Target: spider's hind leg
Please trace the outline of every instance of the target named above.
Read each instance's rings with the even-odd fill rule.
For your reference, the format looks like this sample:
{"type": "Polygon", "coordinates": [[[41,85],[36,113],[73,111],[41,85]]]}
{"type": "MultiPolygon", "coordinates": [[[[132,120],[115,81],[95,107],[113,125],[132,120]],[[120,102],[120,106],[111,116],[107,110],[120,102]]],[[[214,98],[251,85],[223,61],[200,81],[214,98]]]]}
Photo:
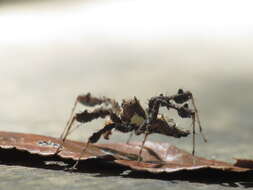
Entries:
{"type": "Polygon", "coordinates": [[[191,99],[194,110],[196,117],[197,122],[199,127],[199,131],[205,143],[206,141],[207,143],[207,139],[204,134],[203,131],[199,116],[199,113],[195,103],[195,101],[192,95],[191,99]]]}
{"type": "Polygon", "coordinates": [[[179,89],[177,94],[173,96],[172,97],[172,98],[176,103],[181,104],[186,102],[190,100],[194,110],[196,119],[197,122],[199,127],[199,131],[201,135],[203,140],[205,141],[203,142],[207,142],[207,140],[205,136],[202,131],[203,131],[202,128],[200,121],[198,110],[196,106],[195,101],[193,95],[190,91],[184,91],[181,89],[179,89]]]}

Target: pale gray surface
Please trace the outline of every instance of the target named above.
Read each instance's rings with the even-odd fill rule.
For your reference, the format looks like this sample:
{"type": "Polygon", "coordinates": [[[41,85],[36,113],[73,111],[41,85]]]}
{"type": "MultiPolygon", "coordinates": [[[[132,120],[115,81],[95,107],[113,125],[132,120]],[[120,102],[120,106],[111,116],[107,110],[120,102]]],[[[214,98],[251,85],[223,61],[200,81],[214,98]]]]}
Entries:
{"type": "MultiPolygon", "coordinates": [[[[245,15],[244,25],[236,27],[236,31],[229,31],[229,26],[223,33],[219,30],[219,26],[210,29],[199,26],[200,34],[197,27],[192,31],[176,33],[180,28],[174,29],[170,28],[171,20],[167,20],[166,14],[160,14],[159,7],[153,12],[150,5],[146,7],[140,20],[147,18],[143,25],[135,25],[135,18],[126,16],[132,11],[136,14],[139,10],[133,5],[111,5],[112,1],[108,1],[109,7],[105,2],[97,1],[94,5],[87,1],[66,6],[62,4],[55,10],[56,3],[52,4],[16,4],[9,4],[5,1],[5,6],[1,7],[0,19],[1,23],[0,52],[0,92],[1,96],[0,119],[1,130],[33,133],[58,137],[66,122],[75,98],[80,93],[85,93],[89,91],[99,96],[107,95],[120,101],[124,98],[138,97],[145,107],[149,97],[162,93],[167,94],[173,94],[180,88],[191,90],[195,96],[199,108],[205,134],[208,138],[208,144],[204,144],[199,137],[197,141],[197,155],[233,162],[232,157],[252,158],[252,136],[253,56],[252,52],[253,42],[251,24],[247,27],[247,20],[245,15]],[[160,18],[164,23],[164,28],[160,21],[157,28],[157,22],[160,18]],[[117,17],[122,21],[118,27],[117,17]],[[104,14],[97,17],[92,20],[98,13],[104,14]],[[154,15],[155,19],[151,19],[150,12],[154,15]],[[237,30],[242,33],[234,34],[237,30]]],[[[145,179],[135,179],[109,176],[97,177],[93,174],[73,174],[60,171],[0,165],[0,189],[116,189],[194,189],[226,189],[223,185],[211,184],[192,183],[184,181],[168,181],[145,179]]],[[[104,121],[99,120],[79,129],[71,137],[80,140],[86,139],[90,134],[100,128],[104,121]]],[[[171,142],[191,152],[191,138],[176,140],[158,135],[154,135],[148,138],[155,141],[171,142]]],[[[173,117],[182,128],[187,128],[191,125],[189,120],[182,121],[174,114],[169,113],[168,117],[173,117]]],[[[111,141],[123,141],[127,140],[127,135],[115,133],[111,141]]],[[[240,23],[240,19],[233,22],[228,17],[219,24],[226,26],[230,23],[240,23]]],[[[187,26],[180,21],[179,26],[187,26]]],[[[141,136],[134,140],[142,140],[141,136]]],[[[182,14],[173,12],[177,16],[182,14]]],[[[173,22],[173,27],[178,25],[173,22]]],[[[81,105],[77,110],[82,110],[81,105]]],[[[165,109],[160,111],[167,113],[165,109]]]]}
{"type": "Polygon", "coordinates": [[[29,168],[17,166],[0,166],[1,171],[0,174],[1,181],[0,184],[0,189],[9,189],[13,190],[28,189],[40,190],[57,189],[96,189],[100,190],[107,189],[117,190],[120,189],[124,190],[131,189],[145,189],[150,190],[155,188],[163,190],[164,189],[208,189],[229,189],[238,187],[239,188],[244,187],[238,183],[230,184],[226,183],[218,184],[208,184],[174,180],[170,181],[147,179],[136,179],[111,176],[100,176],[97,174],[85,174],[69,173],[61,171],[57,171],[42,169],[29,168]]]}

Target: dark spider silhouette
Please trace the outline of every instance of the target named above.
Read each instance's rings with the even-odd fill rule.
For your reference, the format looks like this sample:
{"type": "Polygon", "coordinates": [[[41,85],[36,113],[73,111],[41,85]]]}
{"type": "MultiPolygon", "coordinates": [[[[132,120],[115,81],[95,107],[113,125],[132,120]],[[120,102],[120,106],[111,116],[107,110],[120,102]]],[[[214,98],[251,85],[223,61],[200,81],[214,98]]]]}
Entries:
{"type": "MultiPolygon", "coordinates": [[[[94,97],[89,93],[78,96],[73,107],[69,121],[60,138],[62,139],[62,145],[67,137],[70,133],[74,122],[77,121],[81,123],[86,123],[95,119],[109,117],[110,121],[106,123],[104,127],[90,136],[86,146],[81,153],[78,161],[74,164],[73,168],[76,167],[82,155],[87,150],[89,143],[95,143],[100,139],[103,134],[104,139],[109,139],[113,129],[124,133],[133,132],[137,135],[144,134],[144,139],[141,146],[138,157],[138,161],[140,161],[143,148],[148,135],[153,133],[157,133],[178,138],[187,136],[191,133],[187,130],[182,130],[176,127],[176,124],[172,121],[167,121],[159,112],[159,107],[166,107],[168,110],[173,109],[177,111],[178,115],[182,118],[192,118],[193,132],[193,148],[192,153],[194,156],[195,150],[195,121],[197,120],[200,132],[206,143],[206,139],[203,135],[197,108],[196,108],[192,92],[179,89],[177,94],[170,96],[164,96],[163,94],[150,98],[148,104],[148,108],[146,113],[140,104],[139,100],[135,97],[130,100],[123,100],[121,106],[115,100],[105,97],[100,98],[94,97]],[[86,106],[101,106],[91,111],[85,110],[80,113],[76,113],[73,117],[74,110],[78,102],[86,106]],[[193,109],[190,109],[187,103],[191,99],[193,109]]],[[[57,153],[59,152],[62,146],[58,147],[57,153]]]]}

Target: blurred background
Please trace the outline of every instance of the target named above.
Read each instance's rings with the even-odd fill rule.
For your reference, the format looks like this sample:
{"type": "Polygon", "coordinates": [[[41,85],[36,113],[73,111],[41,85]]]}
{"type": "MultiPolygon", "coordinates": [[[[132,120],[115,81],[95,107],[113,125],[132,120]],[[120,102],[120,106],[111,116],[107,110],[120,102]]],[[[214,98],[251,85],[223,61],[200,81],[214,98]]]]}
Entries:
{"type": "MultiPolygon", "coordinates": [[[[120,101],[137,96],[141,101],[142,105],[146,107],[149,98],[162,93],[168,95],[175,94],[179,88],[191,91],[195,97],[203,127],[208,140],[206,145],[198,135],[197,154],[208,156],[218,159],[229,160],[233,157],[243,157],[248,158],[253,156],[251,149],[253,127],[252,123],[253,69],[253,38],[252,5],[251,1],[188,1],[184,0],[174,1],[152,0],[108,0],[44,1],[0,0],[0,106],[0,130],[42,134],[58,137],[65,126],[75,99],[80,94],[89,92],[98,96],[107,96],[120,101]]],[[[70,138],[84,141],[94,132],[103,126],[104,120],[99,120],[80,127],[70,138]]],[[[150,135],[149,140],[168,142],[175,144],[191,152],[191,137],[179,140],[158,135],[150,135]]],[[[169,118],[173,117],[181,128],[190,129],[191,121],[186,119],[182,120],[174,113],[161,109],[169,118]]],[[[125,134],[113,133],[112,141],[125,141],[129,135],[125,134]]],[[[86,109],[79,105],[77,112],[86,109]]],[[[140,140],[144,137],[134,137],[134,140],[140,140]]]]}

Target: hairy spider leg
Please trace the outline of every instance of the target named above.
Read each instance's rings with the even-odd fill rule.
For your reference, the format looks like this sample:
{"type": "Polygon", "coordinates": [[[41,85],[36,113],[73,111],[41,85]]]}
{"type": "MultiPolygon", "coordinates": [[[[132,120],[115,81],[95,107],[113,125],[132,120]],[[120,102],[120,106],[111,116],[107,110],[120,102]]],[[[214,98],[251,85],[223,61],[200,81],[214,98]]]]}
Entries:
{"type": "Polygon", "coordinates": [[[106,109],[102,107],[96,109],[91,112],[88,112],[88,110],[84,110],[83,112],[75,114],[75,117],[74,115],[69,123],[68,121],[68,125],[64,134],[62,137],[62,142],[60,146],[58,148],[56,152],[56,154],[60,151],[72,127],[74,122],[77,121],[82,123],[86,123],[91,121],[95,119],[101,118],[105,118],[106,116],[110,116],[112,121],[115,122],[120,122],[120,119],[115,113],[114,114],[112,109],[106,109]]]}
{"type": "Polygon", "coordinates": [[[193,106],[197,121],[199,128],[200,133],[204,142],[207,142],[207,140],[202,131],[202,127],[200,121],[198,110],[196,106],[194,98],[191,92],[189,91],[184,91],[181,89],[179,89],[177,94],[169,97],[167,98],[172,99],[177,103],[181,104],[186,102],[190,99],[193,106]]]}
{"type": "Polygon", "coordinates": [[[106,106],[111,105],[112,110],[116,113],[118,114],[121,110],[121,109],[117,101],[113,99],[104,96],[102,97],[96,97],[91,95],[91,93],[86,93],[88,94],[80,95],[77,98],[78,102],[85,106],[93,107],[94,106],[104,104],[106,106]]]}
{"type": "Polygon", "coordinates": [[[66,139],[69,134],[69,132],[73,124],[76,119],[76,116],[73,116],[70,122],[68,122],[68,124],[64,130],[64,133],[61,135],[60,140],[61,138],[61,143],[57,149],[55,153],[56,154],[58,154],[61,150],[66,139]]]}
{"type": "Polygon", "coordinates": [[[56,154],[58,154],[60,152],[63,145],[66,139],[66,138],[68,135],[72,125],[73,124],[75,120],[75,116],[73,116],[74,112],[78,102],[78,100],[76,99],[73,107],[71,111],[71,113],[66,125],[63,131],[60,136],[60,139],[62,142],[58,148],[57,147],[56,154]]]}
{"type": "Polygon", "coordinates": [[[138,135],[144,132],[144,138],[142,142],[141,148],[138,155],[138,162],[140,162],[141,158],[141,156],[146,139],[147,141],[147,137],[150,133],[150,129],[149,128],[151,124],[157,117],[159,110],[160,102],[158,101],[156,101],[152,103],[149,102],[148,115],[147,119],[146,119],[140,127],[136,130],[136,134],[138,135]]]}
{"type": "Polygon", "coordinates": [[[90,137],[89,138],[88,142],[87,142],[85,147],[84,148],[81,152],[79,158],[78,156],[78,160],[75,163],[70,169],[71,170],[75,170],[77,167],[81,159],[81,158],[88,148],[88,147],[90,143],[94,143],[98,141],[102,134],[113,129],[114,127],[114,125],[110,124],[111,125],[107,125],[103,128],[97,132],[96,133],[92,133],[94,134],[90,137]]]}
{"type": "Polygon", "coordinates": [[[183,118],[191,118],[192,120],[192,141],[193,145],[192,143],[193,148],[192,151],[192,155],[195,155],[195,146],[196,148],[195,138],[196,134],[195,129],[196,118],[197,112],[196,114],[195,110],[192,110],[188,108],[188,104],[185,104],[181,106],[181,107],[174,104],[172,104],[171,103],[170,108],[176,109],[174,110],[177,110],[179,116],[183,118]]]}
{"type": "Polygon", "coordinates": [[[132,131],[129,136],[126,142],[128,144],[130,144],[131,138],[133,137],[134,131],[132,131]]]}
{"type": "MultiPolygon", "coordinates": [[[[117,101],[114,100],[106,97],[97,98],[92,96],[91,93],[86,93],[88,94],[80,95],[78,96],[75,101],[74,104],[73,108],[72,108],[70,116],[64,129],[60,136],[60,140],[61,139],[63,143],[57,148],[56,153],[58,153],[62,147],[63,144],[66,138],[74,129],[71,132],[70,130],[76,118],[73,117],[73,115],[77,105],[77,103],[79,103],[86,106],[92,107],[94,106],[103,104],[112,106],[112,110],[116,113],[119,113],[121,109],[117,101]]],[[[77,126],[76,128],[78,128],[77,126]]]]}
{"type": "Polygon", "coordinates": [[[199,113],[195,103],[195,101],[192,95],[191,102],[192,100],[192,105],[193,105],[196,116],[197,121],[199,128],[200,133],[205,143],[206,141],[207,143],[207,140],[204,134],[203,135],[202,127],[200,122],[199,113]]]}
{"type": "Polygon", "coordinates": [[[145,132],[144,139],[143,139],[140,150],[138,156],[138,160],[136,161],[140,162],[141,160],[141,156],[143,149],[145,143],[149,134],[146,130],[145,132]]]}
{"type": "Polygon", "coordinates": [[[85,146],[85,147],[81,152],[79,157],[78,158],[78,159],[71,168],[68,168],[68,170],[73,171],[71,170],[76,170],[79,163],[81,159],[81,158],[88,148],[89,144],[91,143],[88,141],[85,146]]]}
{"type": "Polygon", "coordinates": [[[115,129],[124,133],[126,133],[132,131],[136,129],[136,126],[134,125],[122,123],[111,123],[105,126],[101,129],[98,131],[94,133],[90,136],[88,141],[85,147],[82,151],[78,159],[75,163],[71,168],[71,170],[76,168],[81,159],[81,158],[83,155],[87,150],[89,145],[97,142],[101,137],[101,136],[107,132],[113,130],[111,129],[115,129]]]}
{"type": "MultiPolygon", "coordinates": [[[[156,119],[159,111],[159,107],[162,106],[163,106],[167,107],[168,111],[170,108],[177,110],[179,116],[183,118],[187,118],[191,117],[192,118],[193,130],[193,148],[192,153],[194,156],[195,152],[195,113],[196,115],[195,110],[193,112],[192,110],[188,108],[188,104],[185,104],[181,106],[175,105],[177,104],[173,104],[169,101],[173,98],[170,97],[173,97],[174,98],[178,96],[175,96],[168,97],[161,95],[160,96],[153,98],[149,101],[149,115],[150,123],[156,119]]],[[[187,99],[188,98],[185,98],[185,102],[187,99]]],[[[195,107],[196,109],[196,106],[195,107]]]]}
{"type": "Polygon", "coordinates": [[[63,144],[66,138],[69,134],[71,132],[69,132],[72,125],[75,119],[73,116],[75,110],[77,105],[77,103],[81,103],[82,102],[81,100],[88,97],[89,100],[90,94],[90,93],[85,94],[87,95],[79,95],[76,99],[74,103],[74,107],[73,105],[70,115],[70,116],[64,129],[60,136],[60,140],[61,139],[63,143],[59,146],[56,152],[57,153],[59,152],[62,147],[63,144]]]}
{"type": "Polygon", "coordinates": [[[144,138],[140,151],[138,158],[138,161],[142,160],[141,159],[141,154],[144,147],[145,142],[147,139],[147,135],[154,133],[162,134],[168,136],[179,138],[188,136],[191,133],[187,130],[188,131],[181,130],[177,128],[175,123],[169,123],[164,119],[166,118],[160,117],[162,118],[158,118],[152,122],[149,126],[145,126],[145,123],[135,131],[137,136],[143,133],[145,134],[144,138]]]}
{"type": "Polygon", "coordinates": [[[192,141],[193,145],[192,155],[195,155],[195,114],[192,114],[192,124],[193,128],[192,126],[193,130],[192,128],[193,132],[193,136],[192,139],[193,137],[192,141]]]}
{"type": "Polygon", "coordinates": [[[60,139],[63,139],[63,136],[65,136],[65,134],[70,122],[73,118],[73,115],[78,102],[78,99],[76,99],[73,107],[71,111],[71,113],[66,125],[61,135],[60,134],[60,139]]]}
{"type": "Polygon", "coordinates": [[[110,105],[112,106],[112,110],[116,113],[119,113],[121,109],[117,101],[114,100],[109,98],[105,97],[98,98],[93,96],[89,93],[83,95],[79,95],[76,99],[73,107],[69,118],[65,128],[64,129],[61,135],[60,134],[60,139],[63,139],[64,137],[64,136],[68,135],[69,132],[68,127],[72,121],[73,119],[73,115],[77,105],[77,103],[79,103],[86,106],[92,107],[98,105],[104,104],[106,105],[110,105]]]}

